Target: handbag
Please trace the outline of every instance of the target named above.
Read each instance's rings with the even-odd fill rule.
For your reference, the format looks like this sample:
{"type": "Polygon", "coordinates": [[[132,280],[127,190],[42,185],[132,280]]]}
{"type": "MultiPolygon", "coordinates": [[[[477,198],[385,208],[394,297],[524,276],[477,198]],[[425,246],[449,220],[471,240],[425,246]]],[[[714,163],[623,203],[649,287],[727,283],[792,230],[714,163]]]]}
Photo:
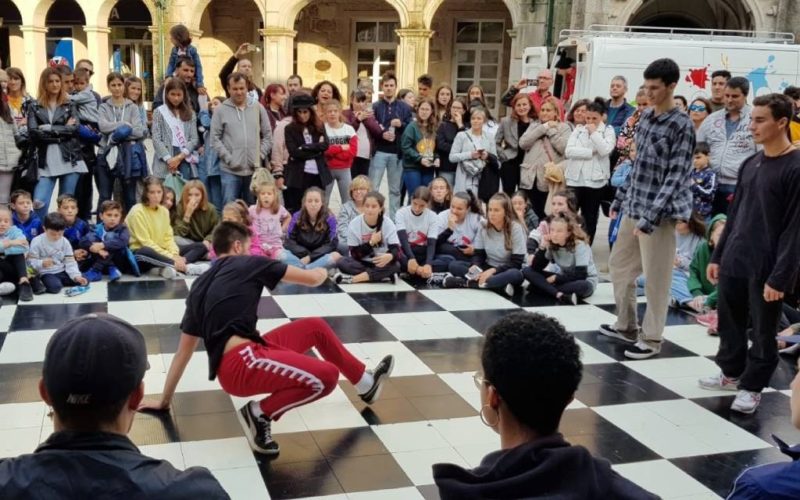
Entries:
{"type": "Polygon", "coordinates": [[[12,190],[21,189],[32,193],[39,179],[39,150],[37,146],[30,144],[22,151],[18,164],[13,173],[12,190]]]}
{"type": "Polygon", "coordinates": [[[172,189],[175,193],[175,200],[180,199],[182,192],[186,182],[180,174],[181,173],[168,173],[164,180],[164,186],[172,189]]]}
{"type": "Polygon", "coordinates": [[[500,190],[500,166],[497,157],[493,155],[489,155],[486,161],[486,165],[482,172],[478,186],[478,198],[487,203],[490,198],[500,190]]]}

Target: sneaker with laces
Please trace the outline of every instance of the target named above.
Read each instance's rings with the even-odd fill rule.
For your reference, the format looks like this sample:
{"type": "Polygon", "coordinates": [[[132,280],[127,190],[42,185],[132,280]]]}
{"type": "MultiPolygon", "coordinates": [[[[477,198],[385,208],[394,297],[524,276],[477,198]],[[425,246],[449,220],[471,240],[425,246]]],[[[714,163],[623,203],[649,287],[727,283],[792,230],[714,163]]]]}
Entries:
{"type": "Polygon", "coordinates": [[[513,285],[509,284],[504,287],[503,291],[505,295],[509,297],[513,297],[515,290],[513,285]]]}
{"type": "Polygon", "coordinates": [[[442,283],[442,288],[467,288],[467,281],[465,278],[451,275],[445,278],[442,283]]]}
{"type": "Polygon", "coordinates": [[[175,279],[177,275],[177,271],[172,267],[164,267],[160,269],[160,275],[165,279],[175,279]]]}
{"type": "Polygon", "coordinates": [[[115,266],[110,266],[108,269],[109,281],[113,282],[119,280],[122,276],[122,274],[120,270],[115,266]]]}
{"type": "Polygon", "coordinates": [[[599,332],[604,335],[608,337],[623,341],[629,343],[635,343],[638,337],[637,333],[629,333],[623,332],[617,329],[613,325],[605,324],[601,324],[599,328],[599,332]]]}
{"type": "Polygon", "coordinates": [[[353,282],[353,276],[348,274],[340,273],[342,272],[337,272],[335,276],[334,277],[334,282],[337,284],[352,284],[353,282]]]}
{"type": "Polygon", "coordinates": [[[33,300],[33,291],[31,286],[29,282],[24,282],[19,285],[19,289],[18,293],[19,297],[19,301],[25,302],[29,302],[33,300]]]}
{"type": "Polygon", "coordinates": [[[739,379],[726,377],[721,371],[718,374],[698,379],[698,383],[699,387],[708,390],[716,390],[737,391],[738,387],[739,379]]]}
{"type": "Polygon", "coordinates": [[[641,360],[650,358],[659,354],[661,349],[661,342],[647,341],[640,339],[634,345],[630,346],[624,351],[624,355],[628,358],[632,359],[641,360]]]}
{"type": "Polygon", "coordinates": [[[578,303],[577,295],[573,293],[566,294],[566,293],[561,295],[561,296],[558,300],[561,304],[570,305],[577,305],[578,303]]]}
{"type": "Polygon", "coordinates": [[[388,355],[381,360],[381,361],[372,371],[373,379],[374,379],[372,387],[366,392],[360,395],[361,398],[365,403],[370,404],[374,403],[380,396],[383,384],[390,376],[394,366],[394,359],[392,355],[388,355]]]}
{"type": "Polygon", "coordinates": [[[453,275],[447,272],[440,272],[438,273],[432,273],[431,277],[429,277],[426,283],[432,286],[442,286],[443,282],[448,277],[453,275]]]}
{"type": "Polygon", "coordinates": [[[237,416],[241,424],[245,430],[249,445],[253,451],[265,455],[278,455],[280,450],[278,443],[271,437],[271,420],[264,415],[257,416],[253,413],[250,401],[237,411],[237,416]]]}
{"type": "Polygon", "coordinates": [[[744,390],[739,390],[731,406],[731,410],[746,414],[751,414],[755,412],[760,403],[762,393],[744,390]]]}
{"type": "Polygon", "coordinates": [[[3,282],[1,283],[0,284],[0,296],[4,296],[12,294],[16,290],[16,286],[14,283],[10,282],[3,282]]]}
{"type": "Polygon", "coordinates": [[[101,272],[93,268],[85,272],[84,276],[88,281],[93,282],[98,282],[102,280],[102,276],[101,272]]]}
{"type": "Polygon", "coordinates": [[[191,264],[187,264],[186,269],[186,274],[190,276],[200,276],[210,268],[210,264],[206,263],[193,263],[191,264]]]}

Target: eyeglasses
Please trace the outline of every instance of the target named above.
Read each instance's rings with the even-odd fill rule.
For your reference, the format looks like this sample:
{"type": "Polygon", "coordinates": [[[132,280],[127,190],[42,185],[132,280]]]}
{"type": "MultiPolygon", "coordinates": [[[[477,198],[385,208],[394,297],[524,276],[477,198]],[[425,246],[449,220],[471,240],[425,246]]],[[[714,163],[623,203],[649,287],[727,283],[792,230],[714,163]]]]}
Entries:
{"type": "Polygon", "coordinates": [[[701,112],[706,111],[706,109],[705,105],[703,105],[693,104],[688,107],[689,111],[697,111],[701,112]]]}
{"type": "Polygon", "coordinates": [[[484,376],[480,371],[476,371],[473,375],[473,380],[477,388],[480,389],[485,385],[489,384],[489,383],[484,376]]]}

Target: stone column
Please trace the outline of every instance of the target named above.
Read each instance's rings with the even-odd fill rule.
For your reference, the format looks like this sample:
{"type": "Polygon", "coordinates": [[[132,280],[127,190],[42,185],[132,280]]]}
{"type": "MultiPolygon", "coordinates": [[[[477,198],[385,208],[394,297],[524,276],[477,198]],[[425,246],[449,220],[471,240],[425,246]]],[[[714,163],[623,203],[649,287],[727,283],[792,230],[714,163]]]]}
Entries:
{"type": "MultiPolygon", "coordinates": [[[[47,63],[46,52],[46,34],[48,30],[45,26],[40,26],[22,25],[20,29],[23,35],[24,54],[23,58],[24,62],[23,66],[27,82],[38,82],[39,76],[41,72],[45,68],[47,63]]],[[[30,88],[35,90],[37,83],[29,84],[30,88]]]]}
{"type": "Polygon", "coordinates": [[[294,73],[293,66],[294,42],[297,32],[291,29],[274,26],[268,26],[258,31],[264,38],[263,56],[265,84],[276,82],[285,82],[286,78],[294,73]]]}
{"type": "Polygon", "coordinates": [[[167,61],[163,60],[162,56],[161,31],[157,25],[148,26],[148,30],[151,34],[153,57],[153,65],[150,69],[153,79],[155,87],[158,87],[165,71],[167,61]]]}
{"type": "Polygon", "coordinates": [[[9,51],[10,61],[3,61],[6,67],[12,67],[24,68],[24,54],[25,50],[23,34],[19,26],[8,26],[9,32],[9,51]]]}
{"type": "Polygon", "coordinates": [[[397,68],[398,88],[407,88],[416,89],[416,77],[428,72],[428,64],[430,40],[434,33],[432,30],[421,28],[402,28],[395,31],[401,40],[398,49],[396,66],[397,68]]]}
{"type": "Polygon", "coordinates": [[[95,75],[92,82],[94,88],[103,88],[105,84],[105,78],[110,71],[110,44],[109,37],[111,29],[107,27],[91,26],[83,26],[87,37],[87,47],[88,59],[92,61],[95,75]]]}

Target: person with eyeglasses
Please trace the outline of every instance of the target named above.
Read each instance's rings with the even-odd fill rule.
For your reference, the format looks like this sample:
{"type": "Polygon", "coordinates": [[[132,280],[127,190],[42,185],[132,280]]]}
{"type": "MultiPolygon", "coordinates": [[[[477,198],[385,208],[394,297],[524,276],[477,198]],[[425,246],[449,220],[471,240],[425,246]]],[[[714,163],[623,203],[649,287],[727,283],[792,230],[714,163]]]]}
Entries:
{"type": "Polygon", "coordinates": [[[658,498],[613,470],[608,460],[593,457],[585,447],[570,444],[558,430],[566,406],[572,402],[582,377],[580,350],[575,340],[558,321],[538,313],[516,312],[506,316],[490,326],[485,336],[481,354],[481,369],[473,377],[480,394],[481,407],[480,414],[481,421],[500,435],[500,449],[485,456],[478,467],[467,469],[457,465],[444,463],[433,465],[433,476],[442,500],[470,498],[514,499],[521,498],[576,498],[651,499],[658,498]]]}
{"type": "Polygon", "coordinates": [[[688,108],[688,112],[693,124],[695,131],[699,129],[705,119],[709,116],[712,111],[712,105],[710,101],[703,97],[695,97],[688,108]]]}
{"type": "MultiPolygon", "coordinates": [[[[528,95],[538,114],[541,109],[541,106],[544,101],[551,97],[555,98],[558,104],[560,119],[564,121],[564,106],[562,101],[553,95],[550,89],[554,83],[554,78],[552,72],[548,69],[544,69],[539,72],[535,81],[536,87],[534,91],[529,93],[528,95]]],[[[507,106],[511,106],[511,102],[515,96],[528,86],[529,80],[523,79],[508,89],[501,99],[501,103],[507,106]]]]}

